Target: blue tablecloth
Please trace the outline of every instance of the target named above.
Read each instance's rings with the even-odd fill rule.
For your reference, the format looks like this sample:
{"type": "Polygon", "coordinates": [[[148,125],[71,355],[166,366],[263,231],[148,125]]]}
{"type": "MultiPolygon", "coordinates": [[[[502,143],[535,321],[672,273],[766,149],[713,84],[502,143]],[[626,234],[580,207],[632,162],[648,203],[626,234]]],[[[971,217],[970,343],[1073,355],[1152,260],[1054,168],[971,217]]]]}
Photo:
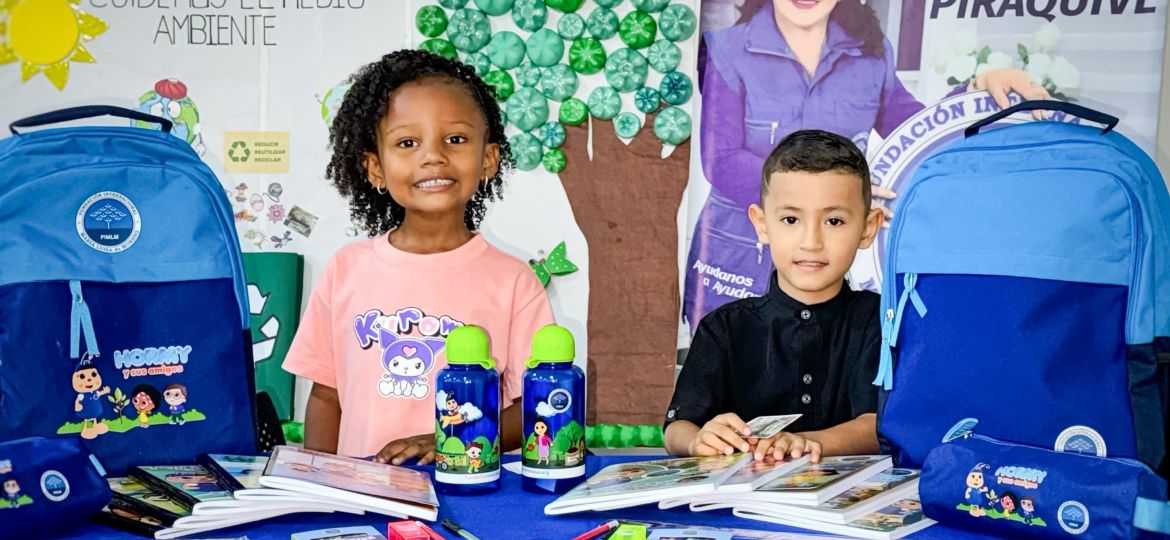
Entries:
{"type": "MultiPolygon", "coordinates": [[[[652,521],[731,528],[812,533],[807,531],[732,516],[730,511],[691,512],[685,507],[662,511],[651,505],[616,511],[579,513],[563,516],[545,516],[543,506],[556,499],[556,495],[541,495],[521,490],[519,475],[504,471],[503,488],[497,493],[485,496],[440,496],[439,520],[449,517],[483,540],[516,539],[565,540],[590,529],[609,519],[622,519],[634,521],[652,521]]],[[[297,514],[241,527],[197,535],[191,538],[229,538],[246,536],[249,540],[272,539],[288,540],[293,533],[338,526],[371,525],[385,534],[386,524],[391,518],[370,514],[358,516],[342,514],[297,514]]],[[[61,538],[83,538],[133,539],[141,537],[97,524],[87,523],[61,538]]],[[[946,529],[936,525],[911,536],[915,539],[978,539],[995,538],[946,529]]],[[[634,456],[589,456],[587,463],[589,475],[610,464],[649,458],[634,456]]],[[[436,524],[433,528],[448,538],[458,538],[436,524]]],[[[515,456],[505,456],[505,461],[515,460],[515,456]]]]}

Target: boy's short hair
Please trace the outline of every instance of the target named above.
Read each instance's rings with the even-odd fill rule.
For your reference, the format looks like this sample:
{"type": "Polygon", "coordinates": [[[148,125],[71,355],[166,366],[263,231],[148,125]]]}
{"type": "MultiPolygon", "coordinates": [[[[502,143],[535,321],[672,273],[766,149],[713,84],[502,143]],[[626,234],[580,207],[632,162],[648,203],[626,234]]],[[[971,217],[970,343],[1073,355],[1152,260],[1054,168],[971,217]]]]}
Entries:
{"type": "Polygon", "coordinates": [[[852,141],[844,137],[822,130],[799,130],[785,137],[768,156],[763,167],[760,194],[761,202],[765,199],[768,192],[771,174],[778,172],[797,172],[820,173],[831,171],[854,175],[861,181],[862,195],[866,211],[870,210],[872,192],[869,168],[864,155],[852,141]]]}

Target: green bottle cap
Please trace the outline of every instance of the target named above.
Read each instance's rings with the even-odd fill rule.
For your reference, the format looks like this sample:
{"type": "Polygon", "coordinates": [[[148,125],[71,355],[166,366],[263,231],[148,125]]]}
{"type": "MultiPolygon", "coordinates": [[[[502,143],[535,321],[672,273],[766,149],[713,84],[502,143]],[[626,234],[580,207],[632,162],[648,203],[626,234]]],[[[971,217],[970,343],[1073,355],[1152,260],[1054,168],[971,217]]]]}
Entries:
{"type": "Polygon", "coordinates": [[[554,324],[550,324],[543,327],[537,331],[533,338],[531,351],[532,355],[526,362],[527,368],[533,368],[542,363],[558,363],[573,362],[575,355],[575,344],[573,334],[565,327],[554,324]]]}
{"type": "Polygon", "coordinates": [[[497,361],[491,357],[490,340],[488,334],[483,328],[472,325],[458,326],[448,335],[445,347],[448,364],[477,364],[487,369],[494,369],[497,361]]]}

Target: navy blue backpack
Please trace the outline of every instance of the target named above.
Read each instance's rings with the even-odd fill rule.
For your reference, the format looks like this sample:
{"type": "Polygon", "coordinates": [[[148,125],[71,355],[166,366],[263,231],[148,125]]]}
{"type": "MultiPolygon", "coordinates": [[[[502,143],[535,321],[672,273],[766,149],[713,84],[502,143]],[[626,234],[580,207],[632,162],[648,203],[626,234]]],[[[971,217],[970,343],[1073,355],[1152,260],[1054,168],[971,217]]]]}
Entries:
{"type": "Polygon", "coordinates": [[[253,372],[247,301],[239,247],[229,203],[219,181],[189,146],[169,133],[170,121],[117,107],[81,107],[48,113],[12,123],[13,136],[0,142],[0,286],[0,440],[34,436],[79,438],[114,476],[135,465],[192,463],[199,453],[254,453],[256,449],[253,372]],[[67,127],[18,134],[16,130],[105,114],[162,124],[162,131],[128,127],[67,127]]]}
{"type": "Polygon", "coordinates": [[[1058,101],[1023,102],[967,127],[965,138],[925,160],[917,169],[895,212],[882,274],[883,349],[877,384],[884,386],[879,408],[879,438],[900,466],[920,467],[956,424],[963,431],[978,423],[978,433],[1010,443],[1138,460],[1157,469],[1166,454],[1167,366],[1158,362],[1157,343],[1170,333],[1170,195],[1153,161],[1127,138],[1112,130],[1118,119],[1096,111],[1058,101]],[[1107,126],[1103,128],[1060,122],[1035,122],[990,128],[992,123],[1018,111],[1038,109],[1058,110],[1107,126]]]}

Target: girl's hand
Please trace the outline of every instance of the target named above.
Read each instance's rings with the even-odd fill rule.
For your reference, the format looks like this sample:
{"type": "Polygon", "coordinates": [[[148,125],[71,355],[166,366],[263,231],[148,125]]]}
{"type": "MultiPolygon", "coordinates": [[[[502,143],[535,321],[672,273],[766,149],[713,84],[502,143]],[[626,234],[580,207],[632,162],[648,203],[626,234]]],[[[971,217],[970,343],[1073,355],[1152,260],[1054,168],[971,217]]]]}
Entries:
{"type": "Polygon", "coordinates": [[[770,437],[758,440],[755,446],[755,460],[763,461],[771,450],[773,458],[779,462],[787,457],[798,458],[807,453],[811,455],[811,462],[816,463],[820,460],[822,448],[820,443],[797,434],[788,432],[780,432],[770,437]]]}
{"type": "MultiPolygon", "coordinates": [[[[1040,84],[1036,83],[1028,73],[1018,68],[999,68],[988,70],[977,76],[971,84],[968,90],[987,90],[1001,108],[1006,108],[1010,106],[1008,96],[1009,92],[1014,92],[1027,100],[1044,100],[1051,99],[1050,94],[1040,84]]],[[[1032,111],[1033,118],[1039,120],[1047,118],[1047,112],[1040,110],[1032,111]]]]}
{"type": "Polygon", "coordinates": [[[387,463],[398,465],[411,458],[419,457],[418,465],[424,465],[433,462],[435,457],[435,434],[422,434],[389,442],[376,456],[375,460],[380,463],[387,463]]]}
{"type": "Polygon", "coordinates": [[[714,418],[702,426],[689,446],[689,455],[700,456],[706,456],[722,454],[731,455],[737,450],[744,452],[750,451],[750,446],[744,437],[750,436],[750,431],[745,422],[733,413],[725,413],[714,418]]]}

